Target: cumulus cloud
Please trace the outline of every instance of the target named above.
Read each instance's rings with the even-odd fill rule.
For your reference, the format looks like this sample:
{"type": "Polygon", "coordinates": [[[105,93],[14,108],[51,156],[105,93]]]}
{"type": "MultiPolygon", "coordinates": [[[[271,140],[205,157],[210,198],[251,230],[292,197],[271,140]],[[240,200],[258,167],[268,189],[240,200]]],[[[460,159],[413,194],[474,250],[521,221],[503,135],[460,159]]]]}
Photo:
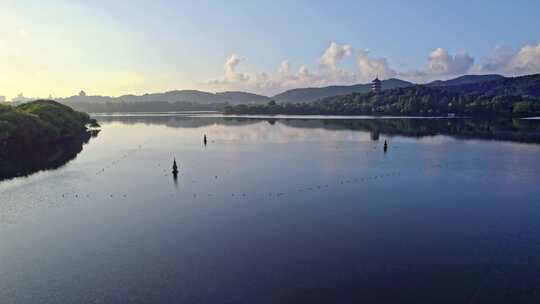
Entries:
{"type": "MultiPolygon", "coordinates": [[[[339,67],[339,63],[349,57],[353,54],[353,48],[349,45],[345,44],[341,45],[337,43],[332,42],[319,59],[319,64],[318,77],[314,77],[320,82],[318,85],[345,84],[350,84],[356,82],[356,76],[354,73],[346,71],[345,69],[339,67]]],[[[313,84],[317,86],[317,83],[313,84]]]]}
{"type": "Polygon", "coordinates": [[[533,45],[525,45],[516,53],[509,47],[496,47],[492,55],[482,64],[475,68],[478,73],[499,73],[507,75],[519,75],[536,73],[540,73],[540,43],[533,45]]]}
{"type": "Polygon", "coordinates": [[[495,49],[492,55],[483,63],[475,67],[475,71],[483,73],[500,72],[507,68],[512,59],[515,55],[514,51],[509,47],[499,46],[495,48],[495,49]]]}
{"type": "Polygon", "coordinates": [[[377,77],[383,79],[395,77],[397,75],[396,71],[390,68],[389,64],[386,58],[370,58],[368,52],[363,50],[359,50],[357,58],[357,64],[359,71],[359,80],[365,81],[369,81],[377,77]]]}
{"type": "Polygon", "coordinates": [[[440,79],[446,79],[468,73],[498,73],[509,75],[540,73],[540,44],[526,45],[516,52],[506,47],[498,47],[489,58],[479,65],[474,65],[475,59],[467,53],[452,54],[442,48],[437,48],[430,52],[424,68],[406,72],[399,72],[393,69],[387,59],[374,57],[366,50],[354,50],[351,45],[332,42],[321,54],[311,66],[302,64],[294,65],[286,59],[280,62],[274,71],[268,72],[255,72],[247,73],[241,72],[241,66],[244,59],[235,54],[230,55],[224,62],[222,76],[204,83],[206,87],[216,90],[240,90],[272,95],[290,89],[301,87],[316,87],[332,85],[345,85],[357,83],[366,83],[377,77],[384,79],[398,77],[420,83],[440,79]]]}
{"type": "Polygon", "coordinates": [[[451,56],[447,51],[442,48],[438,48],[431,52],[429,57],[426,72],[431,75],[452,76],[465,73],[473,66],[474,59],[466,53],[458,54],[451,56]]]}
{"type": "Polygon", "coordinates": [[[319,61],[322,67],[325,67],[331,69],[337,69],[337,63],[352,54],[352,47],[349,45],[340,45],[334,42],[333,41],[321,57],[319,61]]]}
{"type": "Polygon", "coordinates": [[[283,60],[280,65],[279,70],[278,68],[278,73],[283,76],[289,75],[290,73],[290,64],[288,60],[283,60]]]}
{"type": "Polygon", "coordinates": [[[430,53],[428,57],[427,63],[424,69],[399,74],[400,76],[414,81],[423,82],[439,79],[444,79],[464,74],[471,70],[474,64],[474,58],[466,53],[460,53],[453,55],[449,53],[443,48],[437,48],[430,53]]]}
{"type": "Polygon", "coordinates": [[[536,73],[540,72],[540,43],[534,45],[528,45],[524,46],[512,60],[510,65],[512,70],[518,73],[536,73]]]}
{"type": "MultiPolygon", "coordinates": [[[[240,65],[243,60],[238,56],[234,54],[228,57],[224,65],[224,75],[220,78],[205,83],[214,89],[229,90],[245,90],[270,95],[289,89],[301,87],[316,87],[332,85],[344,85],[369,82],[376,77],[386,79],[398,76],[414,81],[421,82],[450,77],[466,73],[470,70],[474,63],[474,59],[466,53],[450,54],[443,48],[437,48],[430,53],[425,68],[406,73],[399,73],[391,67],[387,59],[382,57],[378,58],[371,56],[367,50],[359,50],[355,52],[351,45],[332,42],[317,60],[316,69],[312,71],[305,65],[300,65],[295,69],[288,60],[283,60],[274,73],[243,73],[238,71],[240,65]],[[342,63],[353,56],[356,53],[355,62],[357,68],[353,71],[349,71],[341,67],[342,63]]],[[[514,65],[529,66],[537,51],[536,47],[523,50],[523,55],[513,61],[514,65]]]]}
{"type": "Polygon", "coordinates": [[[227,60],[224,65],[225,77],[226,80],[231,81],[245,81],[249,80],[249,76],[245,74],[236,72],[236,68],[238,64],[243,60],[237,56],[238,55],[232,54],[227,60]]]}
{"type": "Polygon", "coordinates": [[[247,82],[250,80],[250,76],[246,74],[237,72],[236,70],[238,65],[241,63],[242,59],[233,53],[230,57],[228,57],[223,67],[224,73],[223,77],[216,79],[211,80],[207,83],[217,86],[222,86],[233,85],[237,83],[247,82]]]}
{"type": "Polygon", "coordinates": [[[246,90],[266,94],[274,94],[286,90],[299,87],[305,87],[324,86],[338,84],[351,84],[357,82],[357,76],[354,72],[350,72],[340,67],[340,63],[349,57],[353,54],[353,48],[349,45],[343,45],[332,42],[318,60],[318,65],[316,70],[312,71],[305,65],[301,65],[295,70],[292,65],[288,60],[283,60],[278,67],[276,72],[272,73],[265,72],[248,74],[237,71],[243,59],[234,54],[228,57],[224,65],[224,75],[220,78],[208,81],[206,85],[215,89],[228,90],[246,90]]]}

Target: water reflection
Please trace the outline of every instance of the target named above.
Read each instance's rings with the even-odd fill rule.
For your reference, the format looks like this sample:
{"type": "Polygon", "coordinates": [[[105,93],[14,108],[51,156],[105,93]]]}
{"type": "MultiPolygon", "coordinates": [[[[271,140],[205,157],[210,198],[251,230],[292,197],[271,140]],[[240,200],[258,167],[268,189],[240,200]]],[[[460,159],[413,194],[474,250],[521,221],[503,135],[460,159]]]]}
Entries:
{"type": "MultiPolygon", "coordinates": [[[[69,165],[59,170],[0,184],[0,278],[11,278],[0,283],[0,303],[67,303],[88,302],[115,303],[122,298],[134,303],[329,303],[339,302],[358,303],[411,303],[540,303],[536,290],[540,268],[540,216],[539,161],[540,145],[511,144],[484,140],[481,144],[445,138],[418,140],[390,134],[434,134],[483,130],[476,122],[448,120],[433,122],[407,121],[264,120],[180,117],[148,118],[99,119],[103,130],[69,165]],[[176,187],[170,169],[176,156],[179,173],[176,187]],[[380,134],[378,142],[371,142],[370,134],[380,134]],[[201,144],[205,133],[209,144],[205,150],[201,144]],[[384,154],[384,140],[388,145],[388,154],[384,154]]],[[[511,130],[517,127],[493,126],[488,130],[511,130]]]]}
{"type": "Polygon", "coordinates": [[[135,124],[162,125],[175,128],[198,128],[212,125],[233,126],[246,126],[256,124],[265,121],[271,126],[279,124],[294,128],[336,130],[355,130],[369,132],[371,140],[378,141],[381,134],[389,136],[402,136],[418,138],[428,136],[445,135],[461,139],[478,139],[533,143],[540,143],[540,122],[536,120],[510,119],[420,119],[395,118],[391,119],[312,119],[280,118],[256,118],[185,116],[107,117],[99,117],[99,122],[120,122],[126,124],[135,124]]]}
{"type": "Polygon", "coordinates": [[[17,177],[28,176],[34,173],[45,170],[52,170],[60,168],[75,158],[83,150],[83,145],[89,142],[92,137],[97,137],[99,130],[94,130],[79,137],[57,143],[40,146],[34,146],[29,149],[25,149],[21,151],[7,151],[0,155],[0,181],[10,179],[17,177]]]}

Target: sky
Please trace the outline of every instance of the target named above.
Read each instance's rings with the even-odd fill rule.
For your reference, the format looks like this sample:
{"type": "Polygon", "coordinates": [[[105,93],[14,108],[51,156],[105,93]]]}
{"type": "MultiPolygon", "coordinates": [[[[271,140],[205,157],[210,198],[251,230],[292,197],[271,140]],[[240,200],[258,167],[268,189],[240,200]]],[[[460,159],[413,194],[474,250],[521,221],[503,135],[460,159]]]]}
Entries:
{"type": "Polygon", "coordinates": [[[61,97],[75,95],[82,89],[90,95],[108,95],[139,94],[182,89],[196,89],[210,91],[238,90],[271,95],[293,88],[370,82],[376,76],[385,79],[394,77],[420,83],[467,74],[482,74],[497,73],[509,76],[540,73],[540,1],[521,0],[387,1],[323,1],[239,0],[235,1],[111,0],[0,0],[0,95],[10,99],[21,93],[29,97],[61,97]]]}

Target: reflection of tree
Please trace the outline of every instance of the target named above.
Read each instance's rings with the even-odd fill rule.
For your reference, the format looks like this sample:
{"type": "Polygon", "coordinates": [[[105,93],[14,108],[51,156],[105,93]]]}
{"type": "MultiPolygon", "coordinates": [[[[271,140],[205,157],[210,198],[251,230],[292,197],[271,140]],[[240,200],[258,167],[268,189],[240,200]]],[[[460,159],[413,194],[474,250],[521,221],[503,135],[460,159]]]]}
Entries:
{"type": "Polygon", "coordinates": [[[540,121],[517,119],[416,119],[397,118],[389,119],[300,119],[271,117],[267,118],[233,117],[159,116],[120,116],[116,117],[98,117],[99,122],[111,122],[116,121],[128,124],[134,124],[139,123],[151,125],[163,125],[176,128],[197,128],[212,125],[235,126],[246,126],[265,121],[271,125],[280,124],[295,128],[310,129],[341,130],[356,130],[370,132],[372,140],[378,140],[379,134],[396,135],[411,137],[419,137],[439,135],[447,135],[458,138],[471,139],[488,139],[536,143],[540,143],[540,121]]]}
{"type": "Polygon", "coordinates": [[[51,144],[40,146],[33,146],[29,148],[19,149],[16,151],[9,151],[5,154],[0,156],[0,181],[16,177],[27,176],[36,172],[46,170],[52,170],[60,168],[72,160],[82,151],[83,145],[89,142],[90,138],[98,136],[99,131],[95,130],[78,137],[51,144]]]}
{"type": "Polygon", "coordinates": [[[283,120],[282,123],[292,127],[352,130],[357,130],[370,132],[372,140],[378,140],[378,134],[383,133],[389,135],[397,135],[411,137],[419,137],[439,135],[447,135],[458,138],[469,139],[482,139],[540,143],[540,122],[529,120],[516,119],[486,120],[460,119],[367,119],[347,120],[344,119],[340,120],[317,120],[319,125],[300,120],[283,120]]]}
{"type": "Polygon", "coordinates": [[[380,134],[378,130],[371,130],[370,133],[370,137],[372,141],[378,141],[379,139],[380,134]]]}

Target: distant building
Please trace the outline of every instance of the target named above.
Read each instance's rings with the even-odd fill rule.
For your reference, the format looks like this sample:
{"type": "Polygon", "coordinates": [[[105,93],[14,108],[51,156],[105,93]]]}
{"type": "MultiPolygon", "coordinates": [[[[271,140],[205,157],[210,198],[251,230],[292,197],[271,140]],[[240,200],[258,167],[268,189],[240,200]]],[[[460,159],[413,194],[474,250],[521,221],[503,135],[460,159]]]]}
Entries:
{"type": "Polygon", "coordinates": [[[376,78],[372,81],[371,90],[373,93],[378,94],[381,92],[381,81],[377,78],[376,78]]]}

